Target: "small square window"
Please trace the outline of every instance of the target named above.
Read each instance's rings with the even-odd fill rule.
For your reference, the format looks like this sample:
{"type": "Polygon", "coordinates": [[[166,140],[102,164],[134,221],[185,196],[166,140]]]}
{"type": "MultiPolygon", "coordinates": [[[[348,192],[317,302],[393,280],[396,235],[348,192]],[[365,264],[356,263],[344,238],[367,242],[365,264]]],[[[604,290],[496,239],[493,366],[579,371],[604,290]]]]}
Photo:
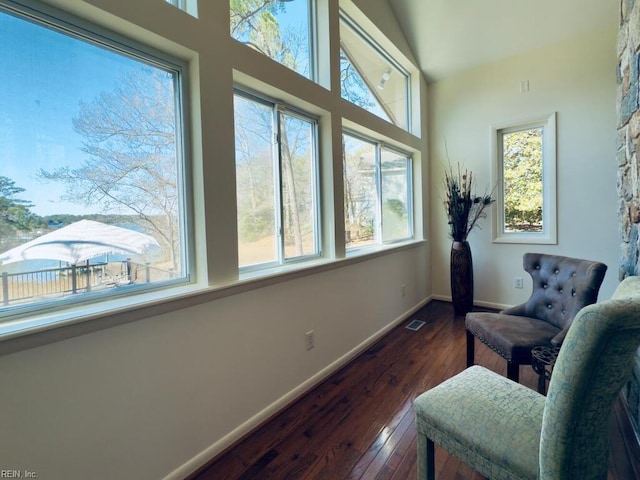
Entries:
{"type": "Polygon", "coordinates": [[[166,2],[174,6],[196,18],[198,18],[198,0],[166,0],[166,2]]]}
{"type": "Polygon", "coordinates": [[[230,32],[232,37],[237,40],[283,65],[310,79],[315,80],[315,43],[314,8],[315,2],[311,0],[281,0],[277,1],[251,0],[230,0],[230,32]]]}

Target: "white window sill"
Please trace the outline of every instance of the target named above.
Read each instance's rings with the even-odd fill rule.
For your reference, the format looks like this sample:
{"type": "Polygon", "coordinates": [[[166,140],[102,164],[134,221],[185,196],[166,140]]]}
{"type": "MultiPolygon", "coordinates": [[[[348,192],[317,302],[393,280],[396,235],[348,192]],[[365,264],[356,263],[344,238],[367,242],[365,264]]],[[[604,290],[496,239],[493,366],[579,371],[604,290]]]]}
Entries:
{"type": "Polygon", "coordinates": [[[143,293],[107,299],[99,302],[85,303],[54,309],[50,308],[34,314],[18,316],[0,322],[0,356],[62,340],[189,307],[248,291],[318,273],[343,267],[408,248],[414,248],[425,244],[425,240],[413,240],[405,242],[359,249],[355,252],[349,252],[348,258],[338,259],[321,259],[263,270],[258,270],[244,274],[238,280],[222,285],[203,286],[196,284],[189,284],[166,288],[161,288],[143,293]]]}

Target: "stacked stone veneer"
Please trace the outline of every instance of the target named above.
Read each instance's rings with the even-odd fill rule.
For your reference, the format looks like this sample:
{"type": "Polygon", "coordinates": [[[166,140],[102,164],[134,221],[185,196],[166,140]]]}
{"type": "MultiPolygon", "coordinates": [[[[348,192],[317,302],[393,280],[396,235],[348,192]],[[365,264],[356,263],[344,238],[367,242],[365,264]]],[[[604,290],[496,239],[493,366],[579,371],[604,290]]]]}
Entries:
{"type": "MultiPolygon", "coordinates": [[[[640,63],[640,0],[620,0],[620,23],[617,42],[618,68],[617,112],[618,124],[618,150],[617,154],[618,166],[619,219],[621,239],[620,269],[619,273],[620,279],[630,275],[640,275],[640,168],[638,160],[640,153],[640,85],[639,81],[640,63]]],[[[636,431],[640,434],[640,350],[635,360],[633,378],[626,390],[628,405],[636,431]]]]}

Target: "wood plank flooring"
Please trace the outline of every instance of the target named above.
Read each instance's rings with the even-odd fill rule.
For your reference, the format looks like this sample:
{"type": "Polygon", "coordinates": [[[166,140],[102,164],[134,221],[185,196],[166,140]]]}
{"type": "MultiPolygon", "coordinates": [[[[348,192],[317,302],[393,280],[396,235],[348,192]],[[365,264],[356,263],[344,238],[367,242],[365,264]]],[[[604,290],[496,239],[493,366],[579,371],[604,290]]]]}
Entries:
{"type": "MultiPolygon", "coordinates": [[[[190,478],[194,480],[335,480],[350,479],[401,480],[414,479],[416,475],[416,434],[412,402],[415,397],[465,368],[465,338],[464,317],[454,315],[450,303],[435,301],[425,306],[354,360],[190,478]],[[414,319],[424,320],[427,324],[415,332],[403,327],[414,319]]],[[[480,480],[484,478],[436,446],[436,475],[439,480],[480,480]]],[[[632,480],[636,478],[617,435],[617,428],[613,428],[613,453],[608,480],[632,480]]],[[[505,376],[507,364],[497,355],[476,341],[476,362],[505,376]]],[[[522,366],[521,383],[535,390],[537,378],[529,366],[522,366]]]]}

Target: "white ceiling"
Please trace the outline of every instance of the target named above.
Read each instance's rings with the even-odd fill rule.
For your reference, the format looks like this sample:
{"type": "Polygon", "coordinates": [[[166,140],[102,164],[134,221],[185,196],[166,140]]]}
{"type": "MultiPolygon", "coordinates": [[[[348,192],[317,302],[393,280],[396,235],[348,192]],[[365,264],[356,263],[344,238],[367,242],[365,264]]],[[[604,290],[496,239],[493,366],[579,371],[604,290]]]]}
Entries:
{"type": "Polygon", "coordinates": [[[421,68],[429,81],[436,81],[472,68],[490,63],[553,43],[596,28],[615,27],[618,21],[618,0],[388,0],[400,24],[421,68]]]}

